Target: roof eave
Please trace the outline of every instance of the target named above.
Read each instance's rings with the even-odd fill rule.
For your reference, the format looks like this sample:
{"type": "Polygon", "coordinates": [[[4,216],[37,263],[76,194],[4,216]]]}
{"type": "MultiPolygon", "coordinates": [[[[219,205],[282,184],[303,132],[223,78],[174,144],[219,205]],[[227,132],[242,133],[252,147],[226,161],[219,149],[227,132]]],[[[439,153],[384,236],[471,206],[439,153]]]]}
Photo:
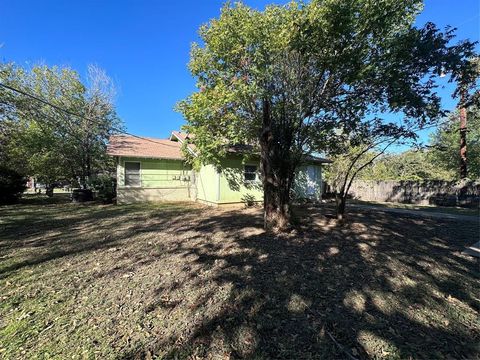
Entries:
{"type": "MultiPolygon", "coordinates": [[[[178,132],[172,131],[170,138],[171,140],[173,137],[176,138],[182,145],[184,144],[184,140],[176,133],[178,132]]],[[[194,157],[198,156],[194,150],[187,144],[187,149],[194,157]]]]}
{"type": "Polygon", "coordinates": [[[120,157],[127,158],[125,157],[132,158],[152,159],[177,160],[180,161],[185,161],[185,158],[179,158],[171,157],[159,156],[147,155],[143,155],[133,154],[135,155],[129,154],[117,154],[107,153],[107,155],[114,157],[120,157]]]}

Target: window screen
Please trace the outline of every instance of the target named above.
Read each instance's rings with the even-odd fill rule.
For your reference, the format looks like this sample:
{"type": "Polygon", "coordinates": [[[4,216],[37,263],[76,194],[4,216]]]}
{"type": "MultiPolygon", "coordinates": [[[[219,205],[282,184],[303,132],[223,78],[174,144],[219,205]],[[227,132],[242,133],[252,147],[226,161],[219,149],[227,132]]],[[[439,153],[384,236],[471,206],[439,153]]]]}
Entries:
{"type": "Polygon", "coordinates": [[[252,181],[256,180],[256,178],[257,166],[253,165],[245,165],[244,168],[244,180],[247,181],[252,181]]]}
{"type": "Polygon", "coordinates": [[[128,186],[141,186],[140,175],[140,163],[138,162],[125,162],[125,185],[128,186]]]}

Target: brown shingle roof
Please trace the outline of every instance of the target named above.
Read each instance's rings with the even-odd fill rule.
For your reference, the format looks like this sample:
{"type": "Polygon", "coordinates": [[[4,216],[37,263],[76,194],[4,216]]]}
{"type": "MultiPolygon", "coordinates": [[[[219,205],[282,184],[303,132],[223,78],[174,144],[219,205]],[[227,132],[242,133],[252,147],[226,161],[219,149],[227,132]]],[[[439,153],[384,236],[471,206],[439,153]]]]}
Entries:
{"type": "Polygon", "coordinates": [[[146,137],[138,137],[126,135],[115,135],[110,137],[108,146],[107,147],[107,153],[112,156],[123,156],[149,158],[153,158],[176,159],[180,160],[184,159],[181,149],[182,143],[173,141],[166,139],[161,139],[146,137]]]}
{"type": "MultiPolygon", "coordinates": [[[[237,145],[233,145],[229,146],[228,151],[230,153],[235,153],[239,154],[246,153],[253,153],[259,155],[259,151],[254,149],[256,148],[252,145],[244,144],[235,144],[237,145]]],[[[328,159],[314,155],[306,155],[305,157],[305,161],[309,163],[332,163],[332,161],[328,159]]]]}
{"type": "Polygon", "coordinates": [[[307,155],[305,159],[305,161],[310,162],[323,164],[321,163],[329,164],[327,163],[332,163],[333,161],[329,159],[313,155],[307,155]]]}
{"type": "MultiPolygon", "coordinates": [[[[181,141],[174,141],[171,135],[170,139],[162,139],[146,137],[139,137],[127,135],[114,135],[110,137],[107,149],[107,153],[112,156],[126,156],[131,157],[154,158],[174,159],[183,160],[184,156],[181,150],[182,144],[190,135],[182,132],[173,131],[172,135],[181,141]]],[[[228,152],[233,153],[239,153],[252,152],[255,148],[251,145],[233,145],[229,147],[228,152]]],[[[331,163],[331,160],[316,156],[311,155],[307,155],[305,160],[308,162],[319,163],[331,163]]],[[[193,144],[188,144],[190,150],[194,153],[195,148],[193,144]]]]}

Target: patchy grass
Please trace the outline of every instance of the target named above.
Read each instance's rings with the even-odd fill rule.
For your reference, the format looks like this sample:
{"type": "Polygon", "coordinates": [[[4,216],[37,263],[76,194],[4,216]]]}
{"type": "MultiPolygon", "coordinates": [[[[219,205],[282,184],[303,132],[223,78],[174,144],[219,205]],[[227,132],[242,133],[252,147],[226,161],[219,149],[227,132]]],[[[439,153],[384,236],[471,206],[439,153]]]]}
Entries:
{"type": "Polygon", "coordinates": [[[258,209],[228,210],[210,209],[191,204],[151,204],[123,206],[77,205],[51,200],[44,202],[32,198],[19,205],[0,207],[0,356],[7,359],[28,358],[89,358],[112,359],[149,358],[296,358],[346,358],[345,350],[358,358],[478,358],[480,336],[478,284],[478,260],[461,254],[464,246],[478,239],[478,222],[410,218],[395,214],[354,211],[345,226],[338,226],[323,208],[297,208],[300,225],[292,233],[276,236],[265,234],[261,228],[262,218],[258,209]]]}
{"type": "Polygon", "coordinates": [[[434,213],[442,213],[458,215],[479,216],[479,209],[475,209],[456,207],[451,207],[428,205],[405,204],[401,203],[379,202],[372,201],[350,200],[348,201],[354,204],[367,205],[373,205],[385,208],[397,209],[418,210],[434,213]]]}

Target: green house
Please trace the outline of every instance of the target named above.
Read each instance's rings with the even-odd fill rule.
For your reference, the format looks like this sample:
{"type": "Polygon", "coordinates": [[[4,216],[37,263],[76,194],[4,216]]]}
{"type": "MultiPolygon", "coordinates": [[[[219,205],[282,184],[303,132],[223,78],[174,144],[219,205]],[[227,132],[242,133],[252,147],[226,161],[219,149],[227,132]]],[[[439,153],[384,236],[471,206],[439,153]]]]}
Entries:
{"type": "MultiPolygon", "coordinates": [[[[220,169],[213,165],[203,165],[199,170],[194,170],[185,160],[181,147],[188,137],[186,133],[173,131],[169,139],[162,139],[120,135],[114,135],[110,139],[107,152],[117,160],[117,203],[123,203],[169,201],[196,201],[212,205],[236,204],[258,202],[263,201],[263,193],[260,178],[258,161],[244,161],[241,152],[233,148],[227,157],[221,161],[220,169]]],[[[322,189],[322,164],[330,162],[326,159],[311,156],[308,161],[297,170],[294,192],[296,197],[317,201],[321,199],[322,189]]],[[[194,147],[187,148],[194,155],[194,147]]]]}

